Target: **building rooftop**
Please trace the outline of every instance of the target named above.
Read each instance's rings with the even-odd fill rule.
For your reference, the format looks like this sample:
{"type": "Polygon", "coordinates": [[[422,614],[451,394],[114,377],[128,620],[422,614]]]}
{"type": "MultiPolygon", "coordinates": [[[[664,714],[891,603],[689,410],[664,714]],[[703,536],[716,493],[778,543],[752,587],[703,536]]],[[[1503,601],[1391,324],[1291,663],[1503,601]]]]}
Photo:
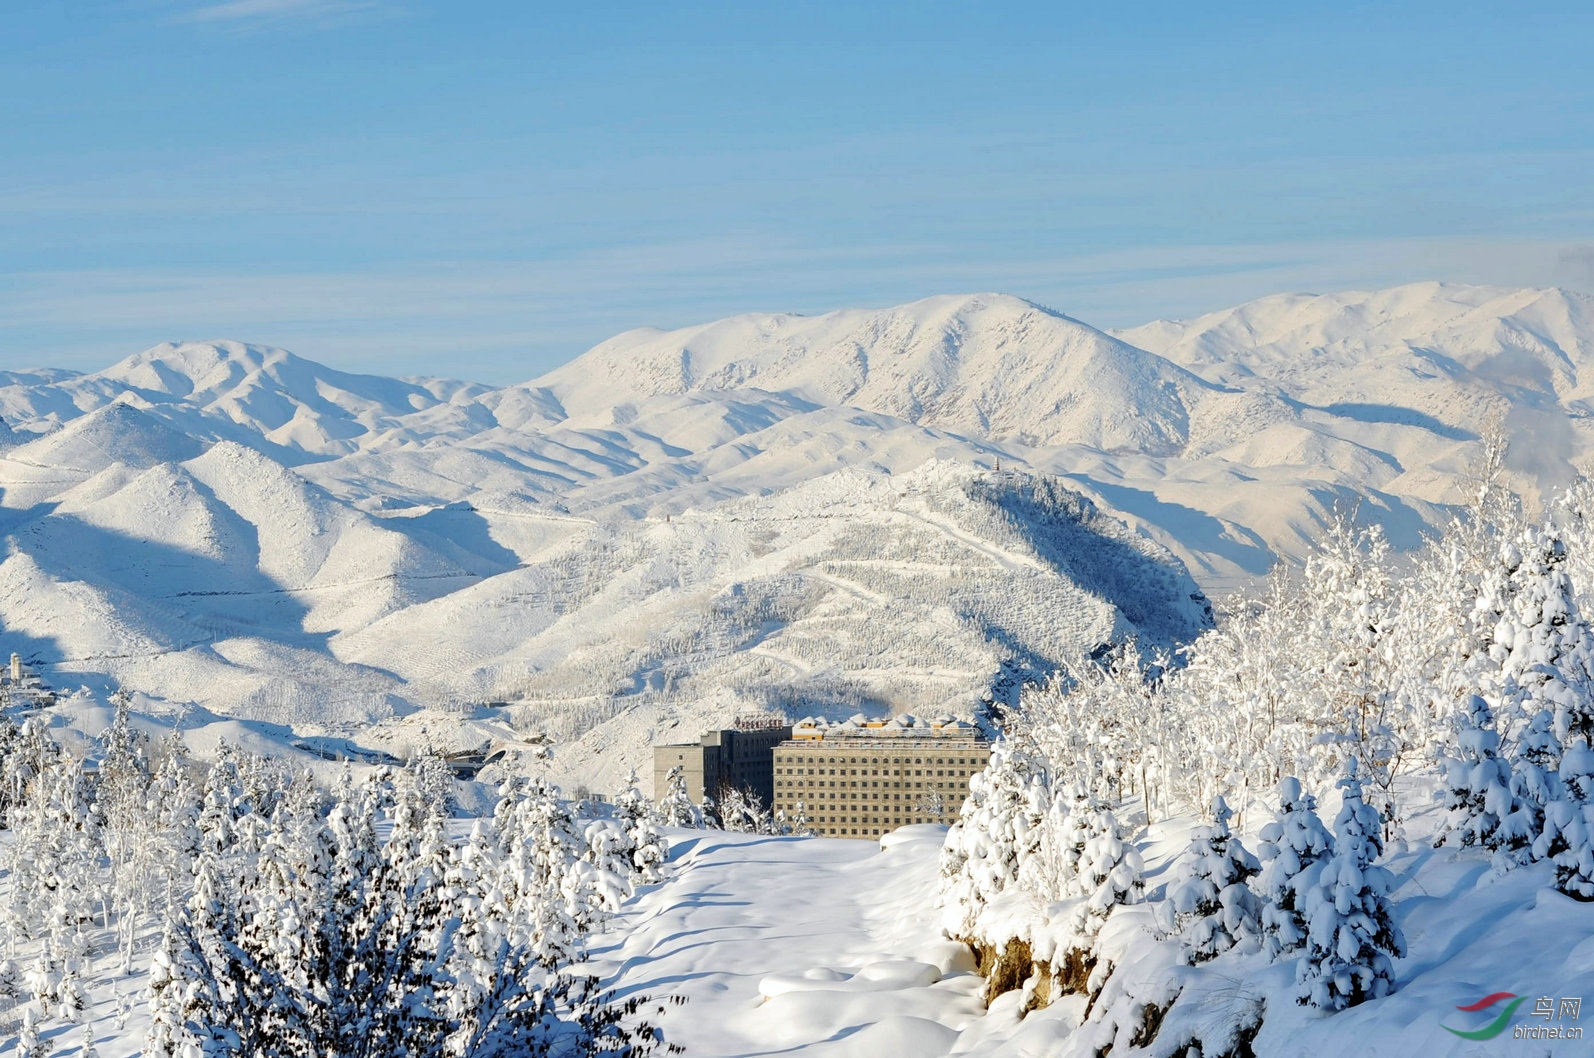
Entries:
{"type": "Polygon", "coordinates": [[[842,721],[831,721],[823,717],[807,717],[793,724],[792,740],[820,740],[828,738],[863,737],[947,737],[972,739],[981,737],[979,729],[974,725],[950,715],[944,715],[931,719],[923,719],[907,714],[881,719],[870,718],[860,713],[842,721]]]}

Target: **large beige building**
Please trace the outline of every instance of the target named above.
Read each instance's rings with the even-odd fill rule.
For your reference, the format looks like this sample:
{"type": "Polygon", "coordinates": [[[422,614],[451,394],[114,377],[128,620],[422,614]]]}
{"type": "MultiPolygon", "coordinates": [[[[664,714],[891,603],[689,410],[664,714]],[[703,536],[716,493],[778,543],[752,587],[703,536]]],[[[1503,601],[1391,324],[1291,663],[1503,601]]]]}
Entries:
{"type": "Polygon", "coordinates": [[[930,722],[904,716],[881,722],[857,717],[837,725],[809,718],[794,726],[791,738],[774,748],[774,805],[789,821],[804,817],[815,834],[832,837],[875,838],[899,826],[915,823],[951,823],[956,819],[968,792],[969,778],[987,765],[991,747],[971,725],[948,718],[930,722]]]}

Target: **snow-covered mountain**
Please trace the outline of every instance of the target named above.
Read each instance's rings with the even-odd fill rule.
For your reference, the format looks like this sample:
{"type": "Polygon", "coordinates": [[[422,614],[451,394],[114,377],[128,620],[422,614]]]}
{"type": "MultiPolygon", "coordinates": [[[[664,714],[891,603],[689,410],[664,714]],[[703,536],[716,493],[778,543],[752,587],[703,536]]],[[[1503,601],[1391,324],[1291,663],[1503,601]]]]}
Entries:
{"type": "Polygon", "coordinates": [[[813,318],[787,315],[743,316],[675,332],[635,331],[619,335],[538,381],[575,415],[624,415],[653,397],[754,389],[789,394],[818,405],[855,407],[963,435],[1031,447],[1066,444],[1158,455],[1177,453],[1187,444],[1190,412],[1213,388],[1180,367],[1069,318],[1009,296],[992,294],[963,297],[939,297],[884,311],[847,310],[813,318]]]}
{"type": "Polygon", "coordinates": [[[1482,430],[1495,421],[1512,434],[1515,483],[1531,495],[1565,480],[1590,452],[1594,304],[1581,295],[1426,284],[1379,292],[1269,298],[1210,316],[1107,333],[1023,300],[992,293],[816,316],[749,315],[673,332],[628,331],[538,380],[498,389],[463,382],[348,375],[277,350],[231,342],[164,344],[90,375],[44,370],[0,375],[0,530],[0,628],[57,683],[109,678],[175,700],[308,728],[360,725],[392,716],[382,737],[402,740],[409,710],[476,700],[516,702],[499,718],[561,740],[572,775],[593,775],[600,746],[624,764],[671,724],[687,731],[751,706],[836,711],[965,708],[1014,678],[1126,634],[1168,645],[1205,621],[1200,596],[1249,582],[1281,555],[1299,555],[1336,507],[1384,522],[1396,544],[1410,544],[1465,494],[1482,430]]]}

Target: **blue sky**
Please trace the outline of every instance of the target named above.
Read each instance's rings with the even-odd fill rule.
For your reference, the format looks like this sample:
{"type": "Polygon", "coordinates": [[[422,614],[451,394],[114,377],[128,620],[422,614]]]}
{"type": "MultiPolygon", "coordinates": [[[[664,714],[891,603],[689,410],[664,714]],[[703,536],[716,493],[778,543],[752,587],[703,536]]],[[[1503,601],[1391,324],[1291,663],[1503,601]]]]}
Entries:
{"type": "Polygon", "coordinates": [[[0,23],[0,366],[101,367],[160,340],[227,336],[276,345],[346,369],[522,381],[633,325],[678,326],[743,311],[821,311],[960,291],[1007,290],[1105,327],[1194,314],[1281,290],[1323,290],[1431,279],[1594,289],[1594,5],[1340,4],[613,3],[569,5],[415,0],[16,0],[0,23]]]}

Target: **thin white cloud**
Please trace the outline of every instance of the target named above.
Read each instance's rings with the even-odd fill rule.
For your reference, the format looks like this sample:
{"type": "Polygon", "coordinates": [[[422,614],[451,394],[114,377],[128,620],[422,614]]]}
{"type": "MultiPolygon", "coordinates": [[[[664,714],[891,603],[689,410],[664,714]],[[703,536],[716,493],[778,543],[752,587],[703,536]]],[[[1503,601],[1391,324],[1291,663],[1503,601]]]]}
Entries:
{"type": "Polygon", "coordinates": [[[193,22],[259,22],[295,19],[322,19],[347,15],[376,7],[376,0],[227,0],[227,2],[205,5],[183,15],[181,20],[193,22]]]}

